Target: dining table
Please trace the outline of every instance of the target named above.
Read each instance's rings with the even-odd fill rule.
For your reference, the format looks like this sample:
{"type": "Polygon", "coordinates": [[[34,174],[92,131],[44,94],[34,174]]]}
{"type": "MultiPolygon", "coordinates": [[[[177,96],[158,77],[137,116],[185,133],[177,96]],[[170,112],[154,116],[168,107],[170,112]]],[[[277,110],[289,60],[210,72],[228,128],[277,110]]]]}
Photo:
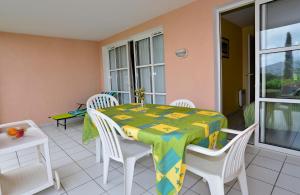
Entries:
{"type": "MultiPolygon", "coordinates": [[[[186,166],[184,162],[185,150],[187,145],[193,144],[212,149],[222,148],[227,142],[227,135],[219,130],[227,127],[227,120],[225,116],[219,112],[195,108],[178,107],[174,106],[153,104],[148,104],[142,105],[137,103],[133,103],[100,109],[98,110],[112,119],[122,128],[127,135],[135,140],[152,146],[152,154],[156,167],[156,186],[158,194],[165,195],[178,194],[182,187],[186,170],[186,166]]],[[[83,142],[87,143],[100,135],[87,113],[84,119],[83,138],[83,142]]]]}

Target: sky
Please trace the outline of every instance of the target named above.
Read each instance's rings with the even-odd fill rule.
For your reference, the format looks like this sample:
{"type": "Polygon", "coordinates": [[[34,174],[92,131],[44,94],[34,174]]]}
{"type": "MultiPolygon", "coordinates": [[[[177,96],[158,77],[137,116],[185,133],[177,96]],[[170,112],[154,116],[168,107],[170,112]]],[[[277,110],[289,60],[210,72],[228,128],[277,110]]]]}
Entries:
{"type": "MultiPolygon", "coordinates": [[[[295,23],[297,24],[293,24],[285,26],[269,29],[261,31],[261,37],[262,49],[267,49],[283,47],[285,46],[286,38],[288,32],[292,33],[291,34],[292,40],[292,45],[300,45],[300,23],[295,23]]],[[[263,60],[264,60],[266,65],[271,65],[279,62],[283,62],[285,59],[285,53],[283,52],[281,53],[269,54],[264,57],[263,60]]],[[[293,55],[294,61],[300,61],[300,50],[298,51],[293,51],[293,55]]]]}

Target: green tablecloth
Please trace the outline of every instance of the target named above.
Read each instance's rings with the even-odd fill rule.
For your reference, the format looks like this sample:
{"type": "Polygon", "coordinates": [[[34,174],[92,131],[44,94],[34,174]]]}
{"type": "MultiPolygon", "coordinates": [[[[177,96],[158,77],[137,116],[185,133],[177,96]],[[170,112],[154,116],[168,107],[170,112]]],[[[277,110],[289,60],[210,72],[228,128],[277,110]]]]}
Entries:
{"type": "MultiPolygon", "coordinates": [[[[127,135],[146,144],[153,145],[153,157],[156,164],[156,181],[158,194],[166,195],[171,194],[175,194],[181,190],[185,172],[184,155],[186,146],[191,143],[200,145],[208,148],[221,147],[226,143],[226,134],[220,133],[220,129],[227,127],[227,119],[221,114],[217,112],[204,110],[170,106],[164,105],[146,104],[143,108],[137,104],[127,104],[104,109],[100,109],[101,112],[110,117],[123,128],[127,135]]],[[[86,143],[100,135],[88,116],[87,114],[84,121],[83,142],[86,143]]]]}

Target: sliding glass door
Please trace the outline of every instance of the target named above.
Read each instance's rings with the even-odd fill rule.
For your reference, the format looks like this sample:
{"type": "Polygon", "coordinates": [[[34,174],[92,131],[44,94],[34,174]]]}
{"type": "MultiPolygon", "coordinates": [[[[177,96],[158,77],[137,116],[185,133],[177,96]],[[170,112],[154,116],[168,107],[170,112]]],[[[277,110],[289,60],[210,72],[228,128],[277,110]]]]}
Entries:
{"type": "Polygon", "coordinates": [[[259,133],[256,134],[256,140],[257,144],[267,145],[282,150],[289,149],[296,150],[300,150],[300,14],[299,10],[300,4],[300,0],[260,0],[256,2],[256,59],[257,75],[256,82],[257,86],[256,93],[256,119],[260,124],[259,133]]]}
{"type": "Polygon", "coordinates": [[[140,37],[134,41],[134,48],[136,80],[136,88],[145,88],[145,102],[148,103],[165,104],[166,99],[165,82],[165,72],[164,53],[164,49],[163,34],[159,32],[160,33],[155,33],[149,36],[140,37]]]}
{"type": "Polygon", "coordinates": [[[128,44],[124,44],[119,46],[110,48],[108,52],[109,54],[109,64],[110,84],[110,88],[112,92],[116,92],[118,101],[121,103],[130,103],[131,96],[130,89],[130,78],[128,54],[128,44]]]}
{"type": "Polygon", "coordinates": [[[164,43],[164,36],[162,30],[155,30],[153,31],[136,36],[135,38],[119,42],[106,47],[106,55],[105,59],[106,63],[105,73],[106,81],[107,90],[117,93],[117,98],[121,104],[128,103],[135,101],[134,94],[134,90],[140,88],[145,88],[145,103],[165,104],[166,100],[165,79],[164,43]]]}

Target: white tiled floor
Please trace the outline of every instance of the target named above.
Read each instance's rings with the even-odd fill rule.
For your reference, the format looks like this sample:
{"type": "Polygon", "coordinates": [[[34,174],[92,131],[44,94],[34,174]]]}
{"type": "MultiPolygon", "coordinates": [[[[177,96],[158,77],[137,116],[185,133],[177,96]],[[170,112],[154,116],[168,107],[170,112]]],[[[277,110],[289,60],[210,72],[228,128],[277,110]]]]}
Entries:
{"type": "MultiPolygon", "coordinates": [[[[121,163],[111,162],[110,165],[109,176],[107,185],[103,185],[102,168],[102,164],[95,163],[95,143],[93,142],[86,145],[82,144],[82,120],[69,125],[67,130],[50,125],[42,128],[45,133],[50,137],[50,152],[52,164],[52,168],[58,171],[61,178],[62,189],[58,191],[50,188],[38,194],[58,194],[79,195],[83,194],[88,195],[106,194],[113,195],[119,195],[123,194],[123,171],[121,163]]],[[[270,151],[260,149],[251,146],[247,147],[245,159],[247,166],[248,186],[251,195],[293,195],[300,194],[300,158],[270,151]]],[[[156,194],[154,165],[151,156],[138,161],[136,165],[132,194],[137,195],[143,194],[147,195],[156,194]]],[[[11,154],[0,157],[0,166],[3,171],[28,164],[36,160],[35,149],[21,150],[16,154],[11,154]]],[[[187,172],[182,190],[180,194],[191,195],[210,195],[207,184],[202,181],[201,178],[191,173],[187,172]]],[[[234,181],[225,185],[225,192],[229,195],[239,195],[241,194],[238,182],[234,181]]]]}

